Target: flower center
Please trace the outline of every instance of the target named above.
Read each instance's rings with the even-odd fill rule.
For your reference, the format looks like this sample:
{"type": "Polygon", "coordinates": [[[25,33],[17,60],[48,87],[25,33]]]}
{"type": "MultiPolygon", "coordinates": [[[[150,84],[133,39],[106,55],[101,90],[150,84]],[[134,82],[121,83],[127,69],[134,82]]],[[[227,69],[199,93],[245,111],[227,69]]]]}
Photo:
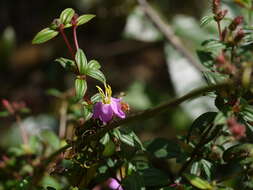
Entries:
{"type": "Polygon", "coordinates": [[[95,86],[97,87],[100,94],[102,98],[102,102],[105,104],[110,104],[111,102],[112,91],[110,86],[108,84],[104,83],[105,91],[103,91],[99,86],[95,86]]]}

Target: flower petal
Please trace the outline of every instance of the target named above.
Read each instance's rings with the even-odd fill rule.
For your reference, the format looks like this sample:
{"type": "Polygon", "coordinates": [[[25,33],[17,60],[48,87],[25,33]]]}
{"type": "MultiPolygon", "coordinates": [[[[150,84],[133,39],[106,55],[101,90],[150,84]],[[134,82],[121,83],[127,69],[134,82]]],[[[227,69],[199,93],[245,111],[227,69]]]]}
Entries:
{"type": "Polygon", "coordinates": [[[100,116],[99,117],[101,121],[106,122],[110,121],[112,119],[113,115],[113,111],[110,104],[102,104],[100,116]]]}
{"type": "Polygon", "coordinates": [[[122,111],[121,106],[121,99],[117,98],[111,98],[111,106],[114,113],[116,115],[121,118],[125,118],[125,113],[122,111]]]}
{"type": "Polygon", "coordinates": [[[99,103],[96,103],[93,109],[93,117],[94,119],[98,119],[101,113],[102,107],[102,102],[97,102],[99,103]]]}
{"type": "Polygon", "coordinates": [[[114,190],[123,190],[122,186],[120,185],[116,179],[112,178],[111,177],[108,181],[109,185],[108,184],[109,188],[110,188],[114,190]]]}

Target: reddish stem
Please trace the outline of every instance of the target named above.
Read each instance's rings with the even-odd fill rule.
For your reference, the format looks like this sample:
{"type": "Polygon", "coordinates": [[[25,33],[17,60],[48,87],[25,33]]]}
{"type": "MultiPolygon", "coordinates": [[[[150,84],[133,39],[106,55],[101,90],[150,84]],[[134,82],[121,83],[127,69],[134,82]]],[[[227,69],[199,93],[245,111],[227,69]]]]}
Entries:
{"type": "Polygon", "coordinates": [[[64,41],[66,44],[68,48],[70,54],[75,61],[75,54],[72,47],[71,46],[68,40],[66,34],[65,36],[64,27],[62,24],[59,28],[59,30],[64,40],[64,41]]]}
{"type": "Polygon", "coordinates": [[[76,29],[77,29],[77,25],[74,25],[73,28],[73,36],[76,49],[77,51],[79,48],[79,46],[77,38],[77,34],[76,29]]]}

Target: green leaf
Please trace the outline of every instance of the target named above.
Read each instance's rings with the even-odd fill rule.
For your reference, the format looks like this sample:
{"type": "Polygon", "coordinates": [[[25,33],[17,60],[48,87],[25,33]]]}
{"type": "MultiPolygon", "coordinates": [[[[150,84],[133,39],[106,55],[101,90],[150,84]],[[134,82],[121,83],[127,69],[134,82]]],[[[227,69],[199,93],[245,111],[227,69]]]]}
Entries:
{"type": "Polygon", "coordinates": [[[253,144],[247,143],[242,143],[233,146],[224,151],[223,156],[224,161],[228,162],[232,162],[238,160],[244,159],[248,157],[252,157],[253,155],[253,144]]]}
{"type": "Polygon", "coordinates": [[[74,61],[66,58],[60,57],[62,58],[57,58],[55,61],[61,64],[61,66],[65,69],[69,71],[73,71],[72,72],[76,71],[76,66],[74,61]]]}
{"type": "Polygon", "coordinates": [[[226,75],[215,72],[208,71],[204,71],[203,74],[208,84],[216,84],[222,82],[223,82],[229,77],[226,75]]]}
{"type": "Polygon", "coordinates": [[[99,70],[88,69],[87,73],[86,74],[91,77],[100,81],[103,83],[105,83],[106,79],[103,73],[99,70]]]}
{"type": "Polygon", "coordinates": [[[103,100],[102,99],[102,98],[100,93],[97,93],[91,97],[91,101],[93,104],[98,102],[103,100]]]}
{"type": "Polygon", "coordinates": [[[116,148],[116,147],[113,141],[111,140],[109,140],[105,145],[104,151],[103,151],[102,155],[106,157],[112,156],[115,152],[116,148]]]}
{"type": "Polygon", "coordinates": [[[58,35],[59,32],[51,29],[50,28],[46,28],[42,30],[38,33],[37,34],[32,41],[33,44],[40,44],[46,42],[51,39],[58,35]]]}
{"type": "Polygon", "coordinates": [[[92,61],[89,61],[88,66],[89,69],[97,70],[101,68],[101,66],[98,61],[94,60],[90,60],[92,61]]]}
{"type": "Polygon", "coordinates": [[[82,15],[78,17],[77,21],[77,25],[79,26],[88,22],[93,18],[96,16],[91,14],[85,14],[87,15],[82,15]]]}
{"type": "Polygon", "coordinates": [[[110,141],[110,137],[108,133],[106,133],[100,140],[99,142],[104,145],[108,143],[110,141]]]}
{"type": "Polygon", "coordinates": [[[129,146],[141,148],[143,150],[144,148],[141,142],[134,132],[127,129],[121,130],[116,129],[116,130],[113,131],[113,133],[115,136],[117,138],[122,142],[125,144],[129,145],[129,146]]]}
{"type": "Polygon", "coordinates": [[[81,79],[77,79],[76,78],[75,83],[76,96],[79,100],[82,99],[86,92],[87,88],[87,82],[85,80],[81,79]]]}
{"type": "Polygon", "coordinates": [[[209,184],[209,182],[205,180],[204,180],[199,177],[195,175],[189,174],[184,174],[184,175],[189,182],[194,186],[200,189],[207,190],[212,190],[213,188],[211,184],[209,184]]]}
{"type": "Polygon", "coordinates": [[[222,112],[218,112],[218,113],[215,118],[214,121],[214,125],[225,125],[227,123],[227,119],[226,115],[222,112]]]}
{"type": "Polygon", "coordinates": [[[201,19],[200,26],[203,27],[213,21],[214,21],[214,15],[208,15],[210,16],[205,16],[201,19]]]}
{"type": "Polygon", "coordinates": [[[85,75],[86,73],[86,71],[88,66],[87,61],[87,59],[82,49],[78,49],[76,53],[75,58],[80,74],[85,75]]]}
{"type": "Polygon", "coordinates": [[[249,105],[246,105],[243,109],[241,113],[244,119],[249,122],[253,122],[253,106],[249,105]]]}
{"type": "Polygon", "coordinates": [[[199,173],[200,169],[200,164],[197,160],[195,163],[194,161],[191,167],[190,173],[196,175],[199,173]]]}
{"type": "Polygon", "coordinates": [[[126,177],[127,178],[124,178],[122,182],[124,189],[131,190],[143,190],[145,189],[145,185],[143,179],[139,174],[135,173],[131,175],[126,177]]]}
{"type": "Polygon", "coordinates": [[[203,159],[202,158],[200,162],[202,167],[202,168],[204,171],[204,172],[206,175],[209,181],[211,178],[211,169],[213,164],[207,160],[203,159]]]}
{"type": "Polygon", "coordinates": [[[52,89],[48,89],[46,92],[46,94],[53,96],[58,97],[58,98],[62,96],[62,92],[54,88],[50,88],[52,89]]]}
{"type": "Polygon", "coordinates": [[[91,111],[88,107],[84,106],[83,109],[83,116],[86,122],[88,120],[92,117],[92,112],[91,111]]]}
{"type": "Polygon", "coordinates": [[[217,114],[217,112],[207,112],[201,115],[196,119],[195,119],[190,128],[188,132],[187,138],[188,142],[193,132],[197,132],[201,134],[206,128],[207,127],[213,122],[217,114]]]}
{"type": "Polygon", "coordinates": [[[156,138],[150,142],[146,148],[146,150],[154,155],[155,157],[160,158],[167,158],[167,159],[179,157],[178,156],[183,153],[181,153],[181,150],[178,144],[169,140],[168,140],[164,138],[156,138]]]}
{"type": "Polygon", "coordinates": [[[60,16],[60,19],[61,23],[65,24],[63,25],[70,23],[73,16],[74,16],[75,12],[72,8],[68,8],[64,10],[63,10],[60,16]]]}
{"type": "Polygon", "coordinates": [[[202,50],[197,50],[197,54],[200,61],[202,65],[203,65],[208,68],[212,68],[214,64],[213,58],[211,52],[207,52],[202,50]]]}

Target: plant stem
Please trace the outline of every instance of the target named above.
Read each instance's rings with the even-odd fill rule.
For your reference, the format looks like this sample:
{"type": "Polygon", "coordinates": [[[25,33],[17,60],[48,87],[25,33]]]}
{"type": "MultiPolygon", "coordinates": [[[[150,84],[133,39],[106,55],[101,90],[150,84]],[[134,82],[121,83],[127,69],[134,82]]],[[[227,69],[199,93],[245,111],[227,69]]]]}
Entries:
{"type": "Polygon", "coordinates": [[[219,38],[222,42],[222,34],[220,21],[217,21],[218,30],[219,34],[219,38]]]}
{"type": "Polygon", "coordinates": [[[76,52],[79,48],[79,46],[77,38],[77,31],[76,33],[77,29],[77,25],[74,25],[73,28],[73,36],[76,49],[76,52]]]}
{"type": "Polygon", "coordinates": [[[73,49],[70,44],[68,39],[64,31],[64,28],[60,26],[59,29],[62,36],[66,45],[67,45],[67,47],[72,58],[73,59],[75,59],[75,55],[73,49]]]}
{"type": "Polygon", "coordinates": [[[60,110],[60,123],[59,132],[59,136],[62,140],[65,136],[66,130],[67,116],[68,102],[65,100],[63,100],[60,110]]]}
{"type": "Polygon", "coordinates": [[[205,71],[206,69],[201,65],[198,62],[194,56],[192,56],[192,53],[186,49],[184,44],[182,42],[178,36],[176,36],[171,26],[163,20],[157,11],[145,0],[138,0],[138,2],[140,6],[146,15],[157,28],[164,36],[173,48],[180,53],[183,57],[187,59],[187,61],[199,71],[205,71]]]}
{"type": "Polygon", "coordinates": [[[26,145],[28,144],[28,135],[26,131],[22,125],[21,124],[21,119],[19,115],[16,115],[16,121],[20,129],[20,131],[23,143],[26,145]]]}
{"type": "Polygon", "coordinates": [[[72,58],[75,62],[75,63],[77,70],[77,74],[81,73],[79,71],[79,70],[78,66],[75,60],[75,53],[71,45],[70,44],[68,39],[64,31],[64,27],[61,25],[59,28],[61,34],[64,40],[64,41],[68,48],[70,54],[72,58]]]}

